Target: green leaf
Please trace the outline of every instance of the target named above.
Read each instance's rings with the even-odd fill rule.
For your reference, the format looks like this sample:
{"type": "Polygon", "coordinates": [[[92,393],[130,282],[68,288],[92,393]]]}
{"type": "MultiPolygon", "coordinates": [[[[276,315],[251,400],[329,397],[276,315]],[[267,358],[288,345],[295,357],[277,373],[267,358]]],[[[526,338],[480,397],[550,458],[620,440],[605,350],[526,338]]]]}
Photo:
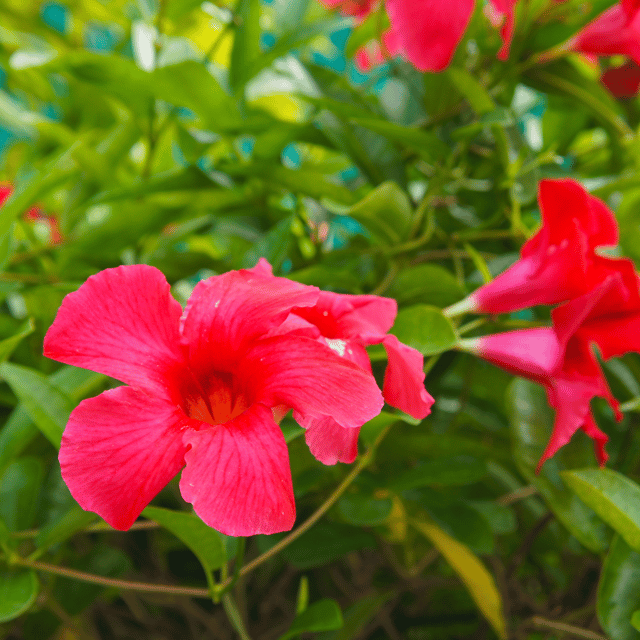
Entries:
{"type": "Polygon", "coordinates": [[[345,611],[343,616],[344,622],[340,629],[332,632],[327,632],[318,637],[317,640],[352,640],[360,636],[364,628],[392,595],[392,593],[383,593],[366,596],[359,600],[345,611]]]}
{"type": "Polygon", "coordinates": [[[485,88],[467,71],[458,67],[450,67],[444,72],[458,91],[465,97],[475,112],[480,115],[490,112],[494,109],[495,103],[485,88]]]}
{"type": "Polygon", "coordinates": [[[295,618],[291,628],[277,640],[289,640],[302,633],[329,631],[342,628],[343,623],[342,614],[339,606],[334,600],[324,599],[313,604],[295,618]]]}
{"type": "Polygon", "coordinates": [[[592,509],[608,524],[636,551],[640,551],[640,486],[625,476],[611,469],[588,468],[579,470],[565,471],[560,474],[568,486],[577,494],[580,499],[592,509]]]}
{"type": "Polygon", "coordinates": [[[344,212],[359,221],[381,242],[385,244],[394,244],[405,239],[410,228],[413,214],[411,204],[407,195],[396,183],[388,181],[381,184],[369,193],[365,198],[349,209],[344,212]]]}
{"type": "Polygon", "coordinates": [[[538,88],[547,93],[557,94],[570,97],[586,106],[603,124],[613,129],[618,135],[630,136],[632,131],[621,116],[621,111],[619,106],[611,95],[598,80],[586,77],[570,59],[556,61],[546,65],[538,66],[527,71],[525,75],[534,88],[538,88]]]}
{"type": "Polygon", "coordinates": [[[412,469],[402,474],[390,484],[390,488],[396,491],[403,491],[414,488],[430,486],[463,486],[475,483],[484,477],[487,473],[487,467],[485,461],[467,456],[448,457],[420,463],[412,469]]]}
{"type": "Polygon", "coordinates": [[[0,517],[10,531],[17,531],[26,529],[32,526],[35,518],[38,499],[41,490],[44,473],[41,461],[34,457],[23,457],[9,464],[0,478],[0,517]]]}
{"type": "Polygon", "coordinates": [[[14,410],[0,431],[0,475],[9,463],[24,450],[32,440],[36,437],[39,432],[37,428],[22,405],[18,405],[14,410]]]}
{"type": "Polygon", "coordinates": [[[636,610],[633,614],[631,618],[631,624],[636,630],[640,631],[640,610],[636,610]]]}
{"type": "Polygon", "coordinates": [[[4,569],[0,571],[0,623],[9,621],[15,619],[28,610],[35,600],[38,594],[39,589],[39,585],[37,577],[34,571],[28,570],[8,570],[4,569]]]}
{"type": "Polygon", "coordinates": [[[601,626],[613,640],[640,640],[640,634],[632,625],[632,616],[640,604],[640,555],[626,544],[622,537],[616,536],[612,543],[603,565],[598,587],[597,600],[597,615],[601,626]]]}
{"type": "Polygon", "coordinates": [[[333,561],[352,551],[376,547],[376,540],[374,536],[358,528],[347,525],[329,522],[323,523],[321,522],[295,540],[281,552],[282,557],[298,568],[303,569],[318,567],[333,561]]]}
{"type": "Polygon", "coordinates": [[[258,59],[261,53],[260,46],[261,29],[260,24],[260,0],[240,0],[235,11],[239,24],[236,28],[229,70],[229,83],[234,90],[238,90],[249,79],[249,72],[252,62],[258,59]]]}
{"type": "Polygon", "coordinates": [[[156,522],[179,538],[197,557],[208,575],[214,570],[220,568],[226,561],[225,547],[223,539],[217,531],[208,526],[199,518],[193,514],[148,506],[144,510],[141,515],[156,522]]]}
{"type": "Polygon", "coordinates": [[[448,270],[438,265],[428,264],[421,264],[403,269],[395,278],[385,295],[395,298],[401,306],[422,303],[444,308],[456,302],[464,297],[465,293],[455,276],[448,270]]]}
{"type": "Polygon", "coordinates": [[[457,343],[456,333],[449,319],[445,317],[439,308],[421,304],[406,308],[400,310],[391,331],[400,341],[418,350],[424,355],[433,355],[452,349],[457,343]]]}
{"type": "Polygon", "coordinates": [[[438,161],[451,153],[451,148],[433,132],[414,127],[407,127],[385,120],[372,118],[352,117],[350,122],[375,132],[393,142],[418,151],[423,157],[432,162],[438,161]]]}
{"type": "Polygon", "coordinates": [[[48,440],[59,449],[61,437],[71,411],[74,407],[72,400],[51,383],[42,373],[30,368],[5,362],[0,365],[0,374],[23,404],[28,414],[48,440]]]}
{"type": "Polygon", "coordinates": [[[393,503],[391,497],[376,498],[371,495],[355,493],[346,493],[340,499],[337,504],[337,508],[344,521],[355,526],[372,526],[379,525],[385,522],[391,513],[393,503]]]}
{"type": "Polygon", "coordinates": [[[29,319],[18,331],[17,333],[10,337],[0,341],[0,363],[6,360],[21,341],[25,337],[34,331],[35,327],[33,320],[29,319]]]}
{"type": "Polygon", "coordinates": [[[590,441],[577,441],[570,444],[545,463],[539,474],[534,471],[549,439],[554,419],[543,389],[535,383],[521,379],[516,379],[507,388],[507,413],[509,414],[513,448],[515,461],[521,474],[536,487],[558,519],[584,546],[597,553],[607,549],[609,538],[606,527],[597,515],[572,493],[568,491],[559,472],[565,464],[575,466],[577,460],[587,461],[593,459],[593,450],[590,441]]]}
{"type": "Polygon", "coordinates": [[[40,530],[35,539],[35,543],[38,548],[38,555],[39,555],[53,546],[67,539],[97,519],[96,514],[82,510],[79,506],[74,505],[59,519],[40,530]]]}
{"type": "Polygon", "coordinates": [[[430,540],[444,557],[463,582],[482,614],[492,626],[499,638],[507,639],[506,624],[504,616],[501,596],[491,575],[477,556],[472,553],[469,548],[448,535],[441,529],[432,523],[420,522],[413,522],[414,527],[430,540]]]}

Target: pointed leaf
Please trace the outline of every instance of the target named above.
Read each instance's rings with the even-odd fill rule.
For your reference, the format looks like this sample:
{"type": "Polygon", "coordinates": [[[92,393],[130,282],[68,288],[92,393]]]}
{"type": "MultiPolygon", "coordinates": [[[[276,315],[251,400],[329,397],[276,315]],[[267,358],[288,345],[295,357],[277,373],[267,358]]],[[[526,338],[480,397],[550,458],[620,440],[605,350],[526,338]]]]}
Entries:
{"type": "Polygon", "coordinates": [[[8,570],[4,569],[0,571],[0,623],[9,621],[16,618],[29,609],[35,600],[39,590],[39,584],[35,572],[28,570],[8,570]]]}
{"type": "Polygon", "coordinates": [[[74,404],[70,398],[56,387],[41,373],[33,369],[7,362],[0,364],[0,374],[23,404],[28,414],[45,436],[55,447],[59,448],[62,434],[74,404]]]}
{"type": "Polygon", "coordinates": [[[492,626],[500,638],[507,638],[506,623],[504,616],[501,596],[491,575],[480,560],[467,547],[450,536],[434,524],[422,522],[413,522],[414,527],[428,538],[440,552],[464,583],[482,614],[492,626]]]}
{"type": "Polygon", "coordinates": [[[639,605],[640,583],[640,554],[630,548],[620,536],[615,536],[604,562],[598,587],[596,610],[599,622],[602,627],[613,640],[640,640],[640,632],[633,628],[632,616],[639,605]]]}
{"type": "Polygon", "coordinates": [[[146,507],[142,513],[142,515],[156,522],[179,538],[197,557],[207,574],[216,569],[220,568],[226,561],[225,545],[222,536],[216,531],[207,525],[195,515],[190,513],[174,511],[156,507],[146,507]]]}
{"type": "Polygon", "coordinates": [[[579,470],[565,471],[560,474],[568,486],[577,494],[580,499],[592,509],[623,538],[635,551],[640,551],[640,486],[625,476],[611,469],[605,468],[588,468],[579,470]]]}
{"type": "Polygon", "coordinates": [[[445,317],[440,309],[431,306],[420,304],[400,310],[391,331],[403,343],[418,350],[424,355],[431,355],[438,354],[453,348],[457,342],[455,331],[449,319],[445,317]]]}
{"type": "Polygon", "coordinates": [[[334,600],[324,599],[313,604],[296,617],[290,629],[277,640],[288,640],[302,633],[316,632],[336,630],[341,628],[343,624],[342,614],[339,606],[334,600]]]}

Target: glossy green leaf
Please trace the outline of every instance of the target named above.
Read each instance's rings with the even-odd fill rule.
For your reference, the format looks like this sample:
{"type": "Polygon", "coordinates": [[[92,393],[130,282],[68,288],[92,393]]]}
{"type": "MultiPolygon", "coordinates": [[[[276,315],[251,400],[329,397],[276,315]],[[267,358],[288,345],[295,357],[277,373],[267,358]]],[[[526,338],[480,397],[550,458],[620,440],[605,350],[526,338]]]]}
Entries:
{"type": "Polygon", "coordinates": [[[391,331],[400,341],[418,350],[424,355],[434,355],[452,349],[457,343],[456,333],[449,319],[445,317],[439,308],[421,304],[405,308],[400,310],[391,331]]]}
{"type": "Polygon", "coordinates": [[[199,518],[193,514],[149,506],[144,509],[141,515],[156,522],[179,538],[197,557],[207,573],[219,568],[226,562],[226,556],[224,542],[219,533],[207,525],[199,518]]]}
{"type": "Polygon", "coordinates": [[[598,586],[597,603],[597,612],[599,623],[611,638],[617,640],[640,640],[640,632],[633,627],[631,622],[632,616],[640,605],[640,554],[630,548],[621,536],[615,536],[603,565],[598,586]]]}
{"type": "Polygon", "coordinates": [[[352,551],[376,546],[376,540],[374,536],[367,532],[355,527],[331,522],[321,522],[295,540],[281,552],[283,558],[298,568],[303,569],[322,566],[352,551]]]}
{"type": "Polygon", "coordinates": [[[40,459],[33,457],[22,457],[8,465],[0,477],[0,517],[4,522],[9,530],[16,531],[27,529],[32,526],[35,518],[38,498],[41,491],[44,472],[40,459]]]}
{"type": "Polygon", "coordinates": [[[345,213],[359,221],[381,242],[386,244],[398,242],[405,238],[410,227],[412,216],[412,208],[407,195],[398,185],[392,182],[384,182],[368,194],[365,198],[349,209],[345,213]]]}
{"type": "Polygon", "coordinates": [[[38,555],[47,550],[53,546],[62,542],[97,519],[97,514],[82,510],[79,506],[74,505],[60,518],[40,530],[35,539],[35,543],[38,548],[38,555]]]}
{"type": "Polygon", "coordinates": [[[507,634],[501,595],[492,576],[481,561],[465,546],[447,534],[443,530],[431,523],[421,522],[414,522],[414,527],[430,540],[441,553],[463,582],[482,614],[492,626],[499,638],[506,639],[507,634]]]}
{"type": "Polygon", "coordinates": [[[421,264],[403,269],[394,279],[386,294],[396,299],[401,306],[422,303],[435,306],[440,308],[444,308],[456,302],[464,297],[465,293],[455,276],[447,269],[438,265],[430,264],[421,264]]]}
{"type": "Polygon", "coordinates": [[[550,437],[554,418],[543,389],[534,383],[523,379],[516,379],[507,388],[507,409],[509,414],[514,458],[520,472],[527,480],[536,487],[558,519],[584,546],[598,553],[607,548],[609,538],[606,527],[599,517],[568,489],[559,473],[566,458],[573,467],[577,460],[593,460],[593,449],[590,442],[572,442],[545,463],[539,474],[534,471],[550,437]]]}
{"type": "Polygon", "coordinates": [[[18,617],[28,610],[35,600],[38,594],[39,588],[39,583],[36,575],[34,571],[21,569],[14,570],[0,569],[0,623],[9,621],[18,617]]]}
{"type": "Polygon", "coordinates": [[[394,480],[390,486],[395,491],[402,491],[418,487],[433,486],[464,486],[477,482],[487,474],[486,463],[482,460],[468,456],[459,456],[450,458],[440,458],[433,460],[419,463],[416,467],[407,471],[394,480]]]}
{"type": "Polygon", "coordinates": [[[367,494],[351,493],[347,492],[341,497],[337,504],[338,511],[345,522],[355,526],[372,526],[379,525],[385,522],[391,513],[393,503],[390,497],[377,498],[367,494]]]}
{"type": "Polygon", "coordinates": [[[24,337],[31,334],[34,331],[35,327],[33,320],[29,319],[18,331],[17,333],[10,337],[0,341],[0,362],[6,360],[11,354],[24,337]]]}
{"type": "Polygon", "coordinates": [[[640,486],[625,476],[609,468],[588,468],[561,472],[562,477],[566,484],[577,494],[580,499],[592,509],[624,539],[628,545],[640,552],[640,486]]]}
{"type": "Polygon", "coordinates": [[[260,22],[260,0],[240,0],[235,10],[238,24],[235,30],[235,37],[231,55],[231,59],[229,71],[229,80],[231,87],[235,90],[239,89],[249,78],[249,72],[252,62],[258,59],[261,53],[260,46],[260,37],[261,33],[260,22]]]}
{"type": "Polygon", "coordinates": [[[339,606],[334,600],[324,599],[313,604],[297,615],[290,629],[277,640],[289,640],[302,633],[329,631],[341,628],[343,624],[342,614],[339,606]]]}
{"type": "Polygon", "coordinates": [[[632,615],[631,620],[631,625],[638,631],[640,631],[640,610],[636,610],[632,615]]]}
{"type": "Polygon", "coordinates": [[[55,447],[59,448],[62,434],[74,404],[71,399],[51,383],[46,376],[35,370],[24,366],[5,362],[0,365],[0,374],[23,404],[27,412],[43,434],[55,447]]]}
{"type": "Polygon", "coordinates": [[[371,118],[351,117],[350,121],[377,133],[394,142],[415,150],[431,162],[437,161],[447,156],[451,151],[450,147],[435,134],[415,127],[406,127],[384,120],[371,118]]]}
{"type": "Polygon", "coordinates": [[[390,592],[366,596],[362,598],[348,608],[343,615],[344,622],[342,626],[339,630],[324,633],[317,637],[317,640],[352,640],[359,637],[365,627],[391,596],[390,592]]]}

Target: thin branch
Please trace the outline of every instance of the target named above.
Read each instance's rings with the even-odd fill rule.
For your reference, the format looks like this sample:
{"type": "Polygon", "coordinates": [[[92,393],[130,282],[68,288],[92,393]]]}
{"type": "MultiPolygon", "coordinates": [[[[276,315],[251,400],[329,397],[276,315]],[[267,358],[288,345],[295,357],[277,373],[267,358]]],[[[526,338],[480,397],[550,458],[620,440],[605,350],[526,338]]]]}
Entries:
{"type": "Polygon", "coordinates": [[[566,633],[574,636],[575,637],[584,638],[588,640],[610,640],[605,636],[587,629],[567,624],[546,619],[540,616],[535,616],[530,620],[536,626],[566,633]]]}
{"type": "Polygon", "coordinates": [[[507,506],[521,500],[532,496],[538,493],[537,488],[533,485],[528,485],[503,495],[496,500],[497,503],[503,506],[507,506]]]}
{"type": "MultiPolygon", "coordinates": [[[[282,539],[271,548],[242,567],[237,575],[238,578],[247,574],[274,556],[309,529],[332,507],[364,468],[370,463],[376,447],[389,430],[390,426],[381,432],[371,447],[360,459],[356,465],[337,488],[321,506],[304,522],[296,529],[282,539]]],[[[219,584],[218,589],[223,591],[233,584],[234,578],[230,577],[219,584]]]]}
{"type": "Polygon", "coordinates": [[[49,573],[102,586],[145,592],[150,592],[204,598],[210,598],[210,593],[208,589],[185,587],[130,581],[104,577],[97,575],[38,561],[34,561],[14,556],[11,560],[11,564],[22,566],[49,573]]]}

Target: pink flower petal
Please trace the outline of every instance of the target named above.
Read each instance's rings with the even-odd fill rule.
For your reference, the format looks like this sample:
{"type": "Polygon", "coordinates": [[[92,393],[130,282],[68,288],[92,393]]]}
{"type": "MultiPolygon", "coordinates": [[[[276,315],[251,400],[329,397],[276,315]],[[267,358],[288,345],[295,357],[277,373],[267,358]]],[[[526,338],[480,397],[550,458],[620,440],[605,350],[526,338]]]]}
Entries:
{"type": "Polygon", "coordinates": [[[190,298],[182,320],[184,337],[189,346],[189,357],[192,367],[199,372],[220,368],[230,370],[248,344],[253,340],[264,335],[283,321],[293,307],[302,307],[314,305],[318,296],[318,289],[283,278],[269,276],[246,270],[241,270],[214,276],[197,284],[190,298]]]}
{"type": "Polygon", "coordinates": [[[470,20],[474,6],[474,0],[451,0],[447,2],[440,0],[387,0],[386,6],[393,32],[397,35],[402,53],[419,71],[440,71],[448,66],[470,20]]]}
{"type": "Polygon", "coordinates": [[[44,338],[44,355],[55,360],[105,374],[132,385],[149,389],[166,388],[168,372],[184,364],[184,357],[180,347],[179,321],[182,310],[178,302],[171,297],[169,285],[161,271],[146,265],[133,265],[104,270],[92,276],[76,291],[65,297],[54,321],[44,338]]]}
{"type": "Polygon", "coordinates": [[[626,55],[640,65],[640,9],[634,2],[618,3],[611,7],[590,23],[572,39],[569,44],[571,49],[587,54],[593,54],[601,56],[626,55]]]}
{"type": "Polygon", "coordinates": [[[424,361],[422,354],[416,350],[402,343],[393,335],[387,335],[384,339],[383,343],[388,355],[388,362],[383,385],[383,395],[386,401],[391,405],[418,419],[422,419],[430,413],[430,409],[434,402],[433,398],[426,390],[424,386],[425,373],[423,369],[424,361]]]}
{"type": "Polygon", "coordinates": [[[352,463],[358,455],[358,444],[359,428],[343,428],[330,417],[309,419],[306,425],[305,440],[312,454],[321,462],[326,465],[334,465],[338,462],[352,463]]]}
{"type": "Polygon", "coordinates": [[[246,536],[257,534],[271,534],[291,529],[295,520],[295,508],[287,447],[281,431],[275,423],[270,409],[260,405],[254,405],[230,422],[213,426],[208,425],[198,431],[189,430],[184,433],[184,443],[191,446],[185,456],[186,464],[179,485],[184,499],[193,504],[195,511],[206,524],[227,535],[246,536]]]}
{"type": "Polygon", "coordinates": [[[561,363],[562,354],[560,343],[554,330],[550,328],[532,328],[484,336],[477,339],[477,353],[487,360],[517,375],[525,376],[535,380],[540,381],[551,376],[561,363]]]}
{"type": "MultiPolygon", "coordinates": [[[[597,395],[603,395],[602,381],[590,379],[565,379],[561,378],[555,380],[547,389],[550,405],[556,409],[556,416],[550,440],[537,466],[538,472],[546,460],[553,456],[561,447],[568,443],[575,432],[579,429],[584,429],[587,434],[595,433],[593,419],[591,415],[590,404],[591,399],[597,395]]],[[[606,437],[596,428],[601,447],[605,447],[606,437]]],[[[601,455],[606,455],[603,449],[601,455]]]]}
{"type": "Polygon", "coordinates": [[[254,381],[254,401],[270,406],[285,405],[291,407],[304,418],[330,416],[343,427],[358,427],[377,415],[383,407],[382,396],[372,375],[334,352],[318,341],[306,338],[283,335],[259,341],[251,348],[241,366],[237,377],[254,381]]]}
{"type": "Polygon", "coordinates": [[[186,448],[182,441],[182,429],[189,420],[179,409],[167,401],[130,387],[119,387],[81,402],[71,414],[63,436],[59,454],[62,476],[74,497],[83,509],[96,512],[115,529],[127,530],[143,509],[183,466],[186,448]]]}

